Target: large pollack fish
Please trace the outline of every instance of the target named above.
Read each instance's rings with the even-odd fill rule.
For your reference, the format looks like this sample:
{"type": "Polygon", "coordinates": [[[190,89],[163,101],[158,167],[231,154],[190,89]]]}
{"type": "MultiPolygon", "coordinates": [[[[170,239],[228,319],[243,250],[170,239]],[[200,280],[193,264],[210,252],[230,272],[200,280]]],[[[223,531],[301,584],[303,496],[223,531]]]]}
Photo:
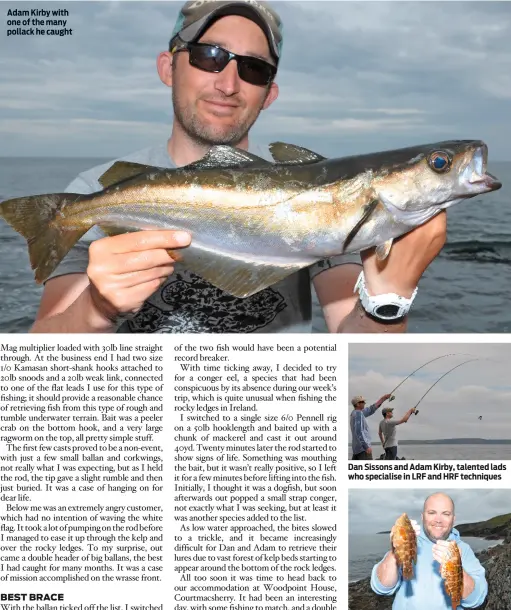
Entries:
{"type": "Polygon", "coordinates": [[[115,163],[99,180],[105,189],[89,195],[64,193],[32,196],[4,201],[0,206],[0,214],[13,228],[27,239],[31,264],[38,282],[46,280],[74,244],[96,224],[108,235],[147,229],[178,229],[188,231],[192,237],[191,246],[170,253],[187,268],[221,289],[237,297],[247,297],[320,260],[342,253],[357,252],[375,246],[378,258],[386,259],[394,239],[423,224],[443,209],[469,198],[501,188],[500,182],[486,171],[488,147],[481,141],[464,140],[443,142],[352,157],[328,159],[301,147],[280,143],[270,145],[275,164],[230,146],[215,146],[199,161],[177,169],[167,169],[122,162],[115,163]]]}

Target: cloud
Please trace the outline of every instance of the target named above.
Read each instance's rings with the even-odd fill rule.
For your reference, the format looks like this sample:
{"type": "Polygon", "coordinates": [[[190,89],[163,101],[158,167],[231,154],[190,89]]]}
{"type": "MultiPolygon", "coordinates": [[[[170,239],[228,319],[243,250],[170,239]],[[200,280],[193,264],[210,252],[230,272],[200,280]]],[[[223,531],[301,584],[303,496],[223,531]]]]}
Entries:
{"type": "MultiPolygon", "coordinates": [[[[478,437],[493,439],[506,437],[504,430],[511,426],[511,385],[507,380],[507,363],[511,356],[511,347],[507,344],[394,344],[352,344],[349,348],[349,397],[360,394],[364,395],[370,404],[402,383],[395,393],[395,399],[392,403],[396,419],[402,417],[409,408],[418,405],[420,414],[398,428],[398,440],[438,439],[454,437],[469,438],[478,437]],[[430,360],[447,354],[457,354],[435,360],[404,381],[413,371],[430,360]],[[440,380],[441,376],[458,365],[460,366],[440,380]]],[[[378,426],[382,415],[378,412],[367,419],[373,441],[378,439],[378,426]]]]}
{"type": "MultiPolygon", "coordinates": [[[[256,144],[283,138],[332,155],[354,154],[442,139],[478,137],[490,144],[490,159],[509,159],[508,145],[511,53],[509,45],[511,22],[506,3],[450,2],[291,2],[275,2],[285,24],[284,52],[278,77],[281,88],[280,98],[261,117],[252,134],[256,144]]],[[[159,52],[166,50],[181,2],[70,2],[68,26],[74,28],[72,37],[5,37],[0,62],[0,138],[11,155],[123,156],[141,147],[159,143],[169,135],[172,118],[170,93],[159,80],[154,63],[159,52]],[[78,120],[101,120],[90,139],[75,130],[78,120]],[[44,127],[49,121],[56,121],[54,134],[44,127]],[[140,124],[148,125],[147,133],[141,134],[140,124]],[[6,127],[7,120],[20,130],[6,127]]],[[[36,8],[40,3],[16,2],[17,8],[36,8]]],[[[61,3],[45,3],[44,8],[61,8],[61,3]]]]}

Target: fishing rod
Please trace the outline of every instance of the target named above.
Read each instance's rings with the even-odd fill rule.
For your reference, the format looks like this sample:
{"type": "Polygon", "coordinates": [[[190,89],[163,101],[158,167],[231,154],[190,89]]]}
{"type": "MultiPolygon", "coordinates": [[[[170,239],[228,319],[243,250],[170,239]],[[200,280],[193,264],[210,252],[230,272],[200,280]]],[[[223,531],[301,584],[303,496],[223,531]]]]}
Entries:
{"type": "Polygon", "coordinates": [[[428,361],[413,371],[394,388],[391,393],[391,397],[389,398],[389,402],[395,399],[394,392],[408,379],[415,373],[424,367],[433,362],[439,359],[444,358],[448,356],[461,355],[468,355],[472,356],[472,354],[454,353],[445,354],[428,361]]]}
{"type": "MultiPolygon", "coordinates": [[[[468,360],[461,363],[452,368],[441,376],[426,392],[419,400],[417,404],[416,404],[414,408],[415,410],[420,403],[436,384],[440,381],[448,374],[453,371],[457,368],[463,365],[473,361],[479,360],[482,358],[475,358],[468,360]]],[[[414,415],[418,415],[419,411],[417,410],[416,410],[414,415]]]]}

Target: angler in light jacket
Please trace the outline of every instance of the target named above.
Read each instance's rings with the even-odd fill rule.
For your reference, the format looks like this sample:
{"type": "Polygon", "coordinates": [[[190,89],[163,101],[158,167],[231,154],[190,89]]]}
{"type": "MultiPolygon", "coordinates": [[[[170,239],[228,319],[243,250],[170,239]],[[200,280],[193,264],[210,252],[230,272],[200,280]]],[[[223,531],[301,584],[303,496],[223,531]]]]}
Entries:
{"type": "Polygon", "coordinates": [[[355,396],[351,402],[354,409],[351,414],[350,419],[350,425],[352,436],[352,444],[353,460],[372,460],[372,453],[371,440],[366,418],[375,413],[384,401],[390,398],[392,394],[386,394],[369,407],[365,407],[366,401],[362,396],[355,396]]]}
{"type": "Polygon", "coordinates": [[[371,588],[379,595],[395,595],[392,610],[452,610],[451,600],[446,592],[440,572],[441,565],[447,558],[447,542],[452,540],[456,542],[460,550],[463,570],[463,585],[461,605],[457,608],[478,608],[487,597],[488,588],[484,569],[468,544],[462,541],[459,533],[453,526],[455,517],[454,512],[454,503],[450,497],[442,493],[436,493],[426,499],[422,516],[423,530],[413,521],[417,536],[417,558],[412,579],[407,581],[402,578],[401,568],[398,567],[393,550],[389,551],[381,561],[373,567],[371,578],[371,588]]]}

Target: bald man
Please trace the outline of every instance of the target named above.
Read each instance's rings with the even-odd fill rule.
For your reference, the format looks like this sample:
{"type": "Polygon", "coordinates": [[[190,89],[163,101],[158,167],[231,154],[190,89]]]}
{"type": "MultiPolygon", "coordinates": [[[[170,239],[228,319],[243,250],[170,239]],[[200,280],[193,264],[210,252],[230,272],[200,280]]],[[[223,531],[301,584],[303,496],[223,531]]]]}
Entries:
{"type": "Polygon", "coordinates": [[[442,563],[447,559],[447,541],[455,541],[460,549],[463,569],[463,587],[461,608],[476,608],[483,603],[487,595],[488,588],[484,569],[468,544],[462,541],[458,531],[453,527],[455,520],[455,509],[453,500],[445,493],[435,493],[426,498],[422,514],[422,530],[416,521],[412,521],[417,537],[417,561],[414,567],[414,577],[408,581],[404,580],[392,548],[379,563],[372,568],[371,585],[374,592],[380,595],[395,595],[392,610],[452,610],[451,600],[446,593],[440,572],[442,563]]]}

